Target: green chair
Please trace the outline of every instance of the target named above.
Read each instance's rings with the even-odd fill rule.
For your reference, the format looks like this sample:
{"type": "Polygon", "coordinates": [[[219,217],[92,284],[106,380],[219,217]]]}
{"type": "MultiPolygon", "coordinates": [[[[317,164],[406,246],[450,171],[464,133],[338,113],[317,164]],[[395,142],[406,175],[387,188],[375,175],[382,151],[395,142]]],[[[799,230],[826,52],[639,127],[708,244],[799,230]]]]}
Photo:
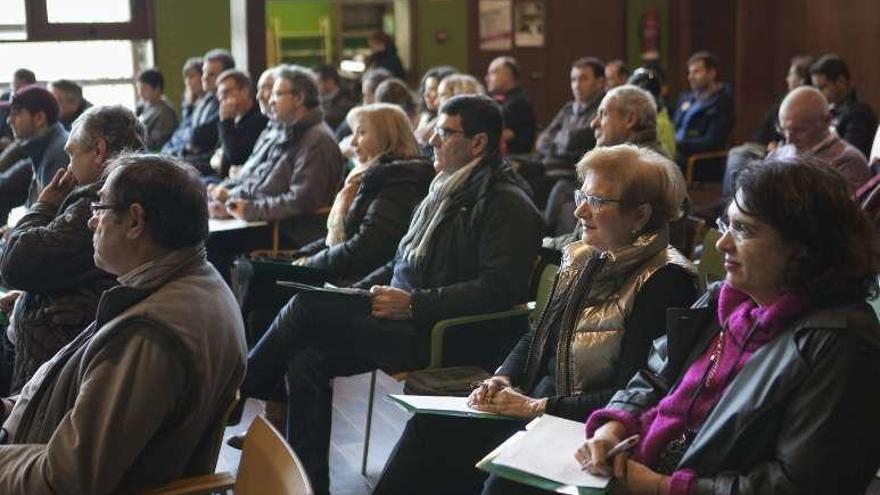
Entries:
{"type": "MultiPolygon", "coordinates": [[[[559,266],[548,264],[543,267],[537,286],[535,301],[504,311],[446,319],[435,323],[431,331],[431,349],[429,369],[455,366],[472,365],[488,370],[497,368],[530,325],[537,321],[549,300],[559,266]]],[[[366,476],[377,371],[371,372],[361,471],[362,476],[366,476]]],[[[403,381],[410,372],[390,373],[396,381],[403,381]]]]}
{"type": "Polygon", "coordinates": [[[702,281],[707,285],[723,279],[726,275],[723,265],[723,257],[722,253],[718,251],[715,245],[722,235],[717,229],[708,229],[703,239],[702,250],[698,265],[698,270],[702,281]]]}

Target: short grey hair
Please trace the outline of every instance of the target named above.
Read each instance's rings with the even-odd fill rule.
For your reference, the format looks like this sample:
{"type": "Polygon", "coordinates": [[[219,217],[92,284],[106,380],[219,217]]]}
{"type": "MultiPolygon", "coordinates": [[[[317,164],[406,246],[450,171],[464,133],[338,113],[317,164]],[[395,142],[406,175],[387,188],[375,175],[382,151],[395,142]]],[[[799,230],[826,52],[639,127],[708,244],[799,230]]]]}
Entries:
{"type": "Polygon", "coordinates": [[[280,66],[275,69],[274,74],[275,80],[284,79],[290,82],[293,93],[298,95],[303,94],[303,103],[307,108],[312,109],[317,107],[320,103],[316,79],[314,73],[310,70],[302,66],[289,64],[280,66]]]}
{"type": "Polygon", "coordinates": [[[634,132],[656,129],[657,123],[657,106],[654,98],[648,91],[633,85],[627,84],[610,89],[606,94],[605,98],[606,102],[614,101],[614,107],[617,111],[628,114],[632,114],[636,116],[636,122],[633,129],[634,132]]]}
{"type": "Polygon", "coordinates": [[[90,150],[95,148],[99,139],[103,139],[107,145],[107,157],[111,158],[125,151],[133,152],[145,149],[146,133],[145,128],[132,111],[120,105],[111,106],[92,106],[72,123],[71,138],[84,148],[90,150]]]}

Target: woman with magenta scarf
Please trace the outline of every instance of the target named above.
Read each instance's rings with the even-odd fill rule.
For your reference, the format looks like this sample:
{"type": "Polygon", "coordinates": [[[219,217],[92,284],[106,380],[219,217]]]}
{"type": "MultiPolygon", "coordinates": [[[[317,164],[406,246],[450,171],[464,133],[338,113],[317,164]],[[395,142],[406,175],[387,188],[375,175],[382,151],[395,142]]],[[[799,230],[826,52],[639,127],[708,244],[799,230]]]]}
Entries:
{"type": "Polygon", "coordinates": [[[824,164],[767,162],[753,165],[739,176],[737,193],[718,224],[723,234],[715,246],[723,253],[726,278],[691,309],[670,315],[666,337],[656,340],[646,369],[640,372],[600,410],[590,415],[586,427],[588,440],[575,455],[588,472],[613,476],[612,492],[632,494],[798,494],[811,493],[864,494],[880,463],[880,326],[866,299],[876,293],[876,260],[871,227],[850,196],[845,180],[824,164]],[[620,441],[637,433],[641,441],[632,451],[605,461],[605,453],[620,441]]]}

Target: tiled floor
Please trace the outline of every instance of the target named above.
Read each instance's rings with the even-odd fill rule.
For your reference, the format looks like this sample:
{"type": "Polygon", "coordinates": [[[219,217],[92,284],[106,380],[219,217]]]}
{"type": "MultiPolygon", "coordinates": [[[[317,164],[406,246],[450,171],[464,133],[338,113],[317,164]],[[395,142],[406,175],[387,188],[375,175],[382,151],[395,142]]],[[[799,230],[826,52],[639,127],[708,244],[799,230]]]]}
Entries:
{"type": "MultiPolygon", "coordinates": [[[[339,378],[334,381],[334,396],[330,459],[331,475],[331,490],[334,495],[364,495],[370,493],[370,486],[360,474],[370,375],[364,374],[346,378],[339,378]]],[[[373,420],[367,474],[371,480],[377,479],[409,416],[404,412],[384,399],[388,393],[402,393],[402,385],[380,371],[377,383],[377,390],[373,413],[373,420]]],[[[244,432],[255,415],[262,411],[263,405],[260,401],[249,400],[246,404],[242,422],[238,425],[227,428],[226,437],[244,432]]],[[[218,462],[217,471],[236,472],[241,452],[223,444],[218,462]]]]}

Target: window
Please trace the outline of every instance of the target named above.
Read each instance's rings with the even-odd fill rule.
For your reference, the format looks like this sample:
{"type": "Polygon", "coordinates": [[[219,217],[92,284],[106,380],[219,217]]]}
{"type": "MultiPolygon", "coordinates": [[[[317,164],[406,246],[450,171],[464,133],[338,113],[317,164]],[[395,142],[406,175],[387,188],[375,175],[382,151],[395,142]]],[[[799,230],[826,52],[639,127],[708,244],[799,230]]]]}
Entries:
{"type": "Polygon", "coordinates": [[[75,81],[83,86],[84,97],[94,104],[122,104],[134,110],[136,99],[133,77],[141,70],[153,65],[152,43],[149,39],[147,0],[2,0],[3,6],[0,13],[0,81],[8,82],[16,68],[27,68],[35,72],[39,82],[48,82],[62,78],[75,81]]]}

